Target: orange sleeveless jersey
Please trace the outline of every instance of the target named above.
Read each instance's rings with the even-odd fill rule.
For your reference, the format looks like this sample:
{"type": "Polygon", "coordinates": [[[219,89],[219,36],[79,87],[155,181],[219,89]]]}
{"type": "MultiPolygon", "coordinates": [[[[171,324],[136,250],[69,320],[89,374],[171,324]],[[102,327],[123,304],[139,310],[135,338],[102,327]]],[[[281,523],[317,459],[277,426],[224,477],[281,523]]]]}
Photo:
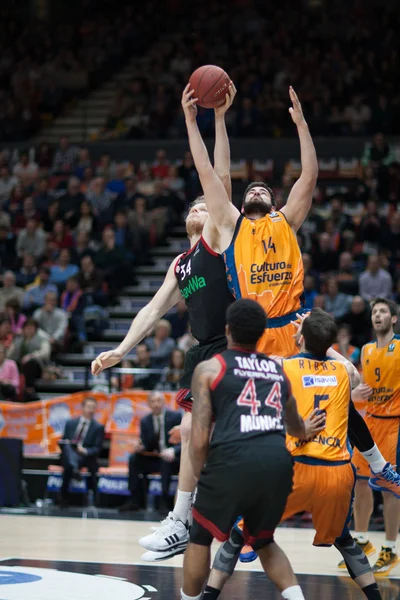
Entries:
{"type": "Polygon", "coordinates": [[[293,456],[306,456],[316,459],[327,461],[341,461],[350,460],[351,454],[348,438],[348,417],[351,387],[348,373],[342,363],[329,359],[317,360],[310,354],[303,353],[283,362],[284,370],[292,386],[292,391],[297,403],[298,411],[303,418],[307,418],[315,408],[326,411],[326,428],[311,441],[305,442],[287,435],[287,447],[293,456]]]}
{"type": "Polygon", "coordinates": [[[367,413],[378,416],[387,417],[400,417],[400,336],[395,335],[387,346],[382,348],[378,348],[376,342],[367,343],[363,348],[362,359],[362,369],[364,381],[373,389],[373,394],[368,401],[366,408],[367,413]]]}
{"type": "Polygon", "coordinates": [[[253,221],[243,216],[239,218],[231,245],[224,253],[224,257],[226,265],[228,284],[235,298],[250,298],[261,304],[266,311],[269,318],[276,318],[298,310],[301,306],[300,298],[303,293],[303,285],[304,273],[301,254],[296,237],[282,212],[272,212],[264,217],[253,221]]]}

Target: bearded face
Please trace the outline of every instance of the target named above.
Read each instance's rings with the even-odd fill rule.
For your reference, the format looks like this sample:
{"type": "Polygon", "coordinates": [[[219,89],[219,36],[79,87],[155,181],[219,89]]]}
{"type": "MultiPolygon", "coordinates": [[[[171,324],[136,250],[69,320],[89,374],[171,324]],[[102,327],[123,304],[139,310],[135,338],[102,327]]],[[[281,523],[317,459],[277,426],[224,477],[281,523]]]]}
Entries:
{"type": "Polygon", "coordinates": [[[269,192],[263,187],[257,186],[249,190],[245,197],[243,205],[243,212],[247,217],[256,216],[264,216],[270,213],[273,206],[271,197],[269,192]]]}

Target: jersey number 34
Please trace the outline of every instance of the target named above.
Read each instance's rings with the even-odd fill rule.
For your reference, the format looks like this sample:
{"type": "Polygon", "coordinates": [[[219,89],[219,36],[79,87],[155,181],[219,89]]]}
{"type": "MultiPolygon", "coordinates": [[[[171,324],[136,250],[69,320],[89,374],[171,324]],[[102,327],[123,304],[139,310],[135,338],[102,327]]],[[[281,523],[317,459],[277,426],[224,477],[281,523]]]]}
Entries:
{"type": "MultiPolygon", "coordinates": [[[[252,416],[257,416],[262,403],[257,398],[257,394],[255,380],[252,378],[247,381],[240,395],[237,400],[237,406],[245,406],[250,408],[250,412],[252,416]]],[[[281,384],[276,381],[264,402],[266,406],[276,409],[276,417],[280,419],[283,408],[281,402],[281,384]]]]}

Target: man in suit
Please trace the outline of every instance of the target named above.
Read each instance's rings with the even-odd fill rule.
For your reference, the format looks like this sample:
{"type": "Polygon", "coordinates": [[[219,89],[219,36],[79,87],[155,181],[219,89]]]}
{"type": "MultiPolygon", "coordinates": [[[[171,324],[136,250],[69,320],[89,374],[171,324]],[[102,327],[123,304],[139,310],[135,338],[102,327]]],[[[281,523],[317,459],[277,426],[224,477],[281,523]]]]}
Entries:
{"type": "Polygon", "coordinates": [[[97,403],[95,399],[91,397],[86,397],[82,403],[82,416],[67,421],[63,437],[60,442],[60,446],[62,450],[61,461],[64,468],[62,488],[61,489],[61,505],[67,507],[67,500],[69,483],[72,478],[81,480],[80,469],[86,466],[91,474],[91,484],[94,491],[96,486],[97,458],[102,448],[104,436],[104,426],[97,422],[94,418],[97,403]]]}
{"type": "Polygon", "coordinates": [[[163,499],[164,508],[168,506],[169,502],[168,493],[171,475],[178,473],[181,448],[181,444],[172,445],[169,441],[169,431],[174,427],[180,424],[182,417],[180,412],[170,410],[165,408],[165,397],[163,393],[156,391],[149,393],[148,404],[151,413],[142,418],[140,425],[140,443],[135,453],[130,456],[129,463],[129,487],[131,494],[130,500],[119,509],[123,511],[136,510],[140,509],[140,492],[139,475],[146,475],[156,472],[161,472],[163,499]]]}

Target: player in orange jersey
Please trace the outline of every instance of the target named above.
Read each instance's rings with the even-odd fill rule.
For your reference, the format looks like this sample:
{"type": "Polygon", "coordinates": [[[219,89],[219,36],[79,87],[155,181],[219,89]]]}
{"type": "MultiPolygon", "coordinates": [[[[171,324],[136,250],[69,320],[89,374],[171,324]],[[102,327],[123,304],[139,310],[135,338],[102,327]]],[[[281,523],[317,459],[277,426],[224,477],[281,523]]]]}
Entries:
{"type": "Polygon", "coordinates": [[[252,183],[246,190],[243,202],[242,213],[231,203],[220,180],[216,177],[196,122],[195,98],[188,85],[183,92],[182,105],[185,114],[190,146],[203,189],[206,203],[210,216],[219,233],[227,271],[228,284],[235,298],[250,298],[261,304],[268,315],[265,333],[259,343],[258,350],[267,354],[289,357],[297,352],[293,336],[295,329],[291,322],[302,307],[303,283],[304,274],[301,253],[295,236],[310,210],[318,173],[318,165],[314,145],[297,96],[290,86],[289,93],[293,105],[289,110],[292,118],[297,127],[301,150],[302,174],[292,188],[286,204],[280,211],[276,210],[273,191],[263,182],[252,183]]]}
{"type": "MultiPolygon", "coordinates": [[[[395,547],[400,525],[400,492],[395,482],[399,480],[400,466],[400,336],[394,335],[393,328],[398,319],[397,306],[392,302],[382,298],[378,298],[372,302],[372,323],[376,336],[376,341],[366,344],[362,350],[362,373],[365,384],[371,389],[365,419],[372,435],[388,461],[397,466],[397,474],[394,473],[392,479],[393,494],[384,493],[384,516],[386,539],[383,543],[379,557],[373,568],[376,576],[386,577],[400,561],[395,547]]],[[[376,490],[387,492],[387,481],[382,485],[382,474],[370,475],[368,465],[363,456],[356,450],[352,461],[357,470],[357,479],[354,510],[356,537],[359,544],[364,547],[371,546],[368,536],[368,527],[373,508],[373,497],[368,485],[376,490]]]]}
{"type": "MultiPolygon", "coordinates": [[[[351,464],[351,450],[348,440],[348,423],[351,385],[348,371],[344,363],[329,358],[326,354],[336,335],[336,326],[331,316],[319,309],[314,309],[302,325],[301,346],[300,354],[283,362],[284,370],[290,382],[300,415],[305,419],[317,408],[326,414],[325,430],[311,439],[301,440],[287,435],[287,445],[295,462],[293,490],[288,499],[282,521],[301,511],[311,512],[316,533],[313,544],[317,546],[329,546],[334,544],[343,556],[350,575],[359,586],[369,600],[379,600],[381,596],[368,561],[363,551],[349,533],[348,526],[355,480],[354,469],[351,464]]],[[[241,534],[234,528],[228,541],[223,544],[216,556],[208,584],[209,600],[216,600],[223,586],[233,571],[243,542],[241,534]]]]}

